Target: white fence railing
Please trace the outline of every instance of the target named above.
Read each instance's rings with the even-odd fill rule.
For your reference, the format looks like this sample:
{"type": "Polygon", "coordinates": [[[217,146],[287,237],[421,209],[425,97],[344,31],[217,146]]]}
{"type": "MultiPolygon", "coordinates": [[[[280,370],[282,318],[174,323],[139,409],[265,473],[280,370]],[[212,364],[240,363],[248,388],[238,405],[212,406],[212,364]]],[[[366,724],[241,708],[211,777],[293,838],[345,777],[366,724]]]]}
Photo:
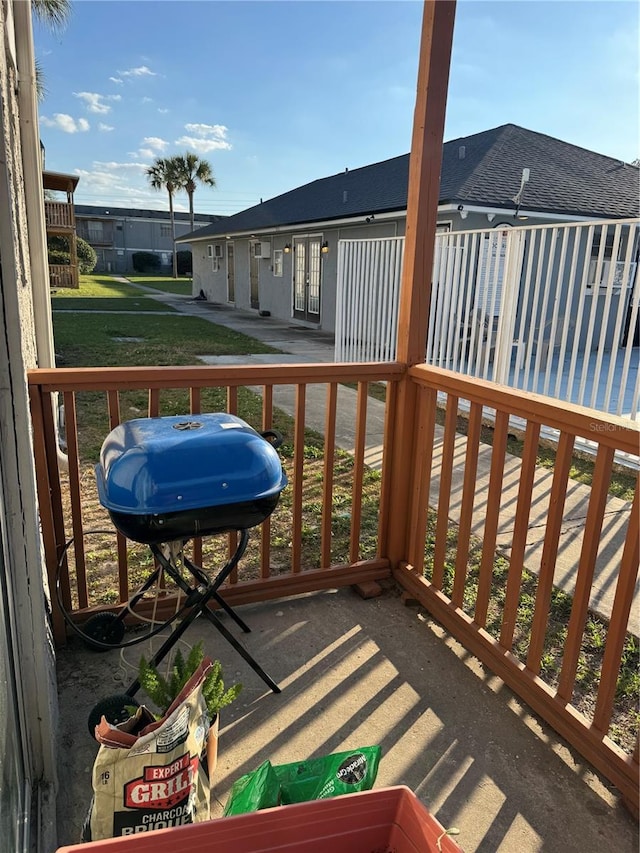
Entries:
{"type": "MultiPolygon", "coordinates": [[[[426,347],[427,363],[632,418],[637,417],[640,388],[638,368],[640,277],[637,273],[640,219],[443,233],[436,235],[431,306],[426,347]]],[[[397,312],[404,238],[376,240],[345,240],[339,242],[336,335],[336,361],[393,360],[396,354],[397,312]]]]}

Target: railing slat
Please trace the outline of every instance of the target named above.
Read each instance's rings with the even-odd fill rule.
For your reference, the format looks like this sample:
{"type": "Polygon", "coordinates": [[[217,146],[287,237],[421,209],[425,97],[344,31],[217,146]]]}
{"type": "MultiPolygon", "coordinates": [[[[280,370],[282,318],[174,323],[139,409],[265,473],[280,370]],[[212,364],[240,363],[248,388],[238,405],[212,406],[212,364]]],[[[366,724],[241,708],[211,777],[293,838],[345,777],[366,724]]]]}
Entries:
{"type": "MultiPolygon", "coordinates": [[[[238,390],[236,386],[227,386],[227,412],[233,415],[237,415],[238,409],[238,390]]],[[[227,558],[231,559],[237,548],[238,542],[237,532],[233,531],[227,535],[227,558]]],[[[236,566],[229,575],[228,580],[228,585],[233,585],[237,583],[238,579],[238,567],[236,566]]]]}
{"type": "MultiPolygon", "coordinates": [[[[391,485],[391,466],[390,461],[393,457],[394,435],[394,427],[398,395],[397,383],[387,383],[386,390],[386,401],[383,446],[382,475],[380,489],[380,503],[378,533],[378,556],[386,556],[388,552],[388,546],[389,526],[391,522],[391,509],[392,504],[391,485]]],[[[430,472],[425,472],[425,476],[430,477],[430,472]]]]}
{"type": "Polygon", "coordinates": [[[458,540],[456,554],[454,582],[452,600],[456,607],[462,607],[466,582],[470,544],[470,539],[476,484],[477,468],[482,420],[482,406],[474,402],[470,409],[468,425],[462,498],[458,531],[458,540]]]}
{"type": "Polygon", "coordinates": [[[447,399],[446,408],[438,502],[436,530],[433,559],[432,581],[437,588],[441,589],[443,584],[449,525],[449,510],[452,478],[453,462],[456,440],[456,431],[458,411],[458,398],[450,394],[447,399]]]}
{"type": "MultiPolygon", "coordinates": [[[[130,596],[128,569],[128,558],[127,541],[125,536],[117,530],[116,535],[117,551],[119,600],[123,602],[128,600],[130,596]]],[[[120,403],[118,391],[108,391],[107,396],[110,430],[115,429],[120,423],[120,403]]]]}
{"type": "Polygon", "coordinates": [[[507,586],[499,644],[509,651],[512,647],[518,608],[530,512],[540,430],[540,424],[530,421],[527,425],[524,443],[516,511],[507,582],[507,586]]]}
{"type": "Polygon", "coordinates": [[[479,572],[474,621],[479,627],[485,627],[491,590],[496,550],[497,533],[500,513],[508,426],[508,414],[498,411],[496,417],[492,444],[490,478],[487,499],[486,518],[484,528],[482,554],[479,572]]]}
{"type": "Polygon", "coordinates": [[[554,473],[548,508],[543,549],[540,566],[531,634],[527,658],[527,666],[532,672],[539,674],[542,654],[544,646],[558,548],[563,521],[564,508],[575,437],[567,433],[561,433],[554,468],[554,473]]]}
{"type": "Polygon", "coordinates": [[[601,671],[601,677],[593,720],[594,727],[604,733],[608,732],[610,723],[628,622],[638,575],[638,566],[640,559],[640,484],[637,484],[630,516],[611,615],[607,636],[601,671]]]}
{"type": "Polygon", "coordinates": [[[414,447],[415,457],[414,477],[412,487],[413,495],[410,539],[408,545],[409,560],[416,571],[422,574],[424,569],[425,549],[430,490],[437,402],[436,392],[431,389],[420,388],[419,393],[418,422],[414,447]]]}
{"type": "MultiPolygon", "coordinates": [[[[270,576],[270,555],[271,543],[270,539],[271,529],[271,518],[270,516],[261,524],[260,573],[262,578],[266,578],[270,576]]],[[[263,386],[262,425],[262,430],[270,430],[273,425],[273,385],[263,386]]]]}
{"type": "Polygon", "coordinates": [[[293,493],[293,517],[292,524],[291,571],[296,572],[302,571],[301,556],[302,510],[303,502],[304,441],[305,431],[306,385],[297,385],[296,390],[294,438],[293,493]]]}
{"type": "MultiPolygon", "coordinates": [[[[189,409],[191,415],[201,414],[201,388],[189,387],[189,409]]],[[[193,561],[196,565],[201,566],[203,561],[202,542],[202,537],[195,537],[192,541],[192,555],[193,561]]]]}
{"type": "Polygon", "coordinates": [[[335,441],[337,398],[337,383],[328,383],[327,390],[325,417],[323,475],[323,495],[321,529],[321,541],[320,568],[327,568],[331,563],[332,526],[333,506],[333,477],[335,454],[335,441]]]}
{"type": "Polygon", "coordinates": [[[559,680],[558,695],[563,701],[570,701],[573,691],[581,644],[588,611],[589,599],[600,541],[600,534],[602,527],[613,463],[614,453],[612,448],[600,446],[597,454],[586,519],[571,612],[564,649],[563,662],[559,680]]]}
{"type": "Polygon", "coordinates": [[[87,587],[82,515],[82,501],[80,491],[80,479],[75,400],[75,393],[65,391],[64,398],[70,497],[72,510],[72,525],[74,541],[74,553],[78,603],[80,608],[86,608],[88,604],[88,592],[87,587]]]}
{"type": "Polygon", "coordinates": [[[363,477],[364,477],[364,455],[366,435],[368,382],[359,382],[358,387],[356,413],[356,430],[355,439],[351,515],[350,556],[350,562],[354,563],[359,559],[363,477]]]}
{"type": "Polygon", "coordinates": [[[148,395],[148,417],[152,418],[159,416],[159,388],[150,388],[148,395]]]}
{"type": "MultiPolygon", "coordinates": [[[[57,540],[54,507],[55,498],[60,498],[59,483],[56,473],[49,471],[47,440],[47,427],[44,415],[45,407],[52,408],[52,394],[42,394],[41,389],[33,386],[29,390],[31,415],[33,426],[34,456],[39,510],[45,559],[52,606],[52,624],[54,639],[57,644],[63,644],[66,636],[65,622],[57,602],[56,585],[59,579],[61,595],[67,609],[71,609],[71,601],[67,557],[62,560],[58,571],[59,552],[56,544],[57,540]]],[[[48,421],[52,425],[52,417],[48,421]]]]}

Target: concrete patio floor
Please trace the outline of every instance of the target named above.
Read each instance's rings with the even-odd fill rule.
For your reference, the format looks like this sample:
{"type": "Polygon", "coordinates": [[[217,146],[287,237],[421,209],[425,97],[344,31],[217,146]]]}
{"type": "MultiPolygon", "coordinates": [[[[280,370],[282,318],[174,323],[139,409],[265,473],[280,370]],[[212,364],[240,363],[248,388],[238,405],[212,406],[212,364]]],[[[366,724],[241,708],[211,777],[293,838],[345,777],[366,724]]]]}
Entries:
{"type": "MultiPolygon", "coordinates": [[[[375,788],[402,783],[412,788],[444,825],[460,828],[459,843],[465,851],[600,853],[604,850],[638,851],[637,824],[619,803],[614,790],[507,689],[420,608],[403,604],[398,589],[389,582],[380,598],[364,601],[350,588],[239,608],[252,630],[242,641],[280,686],[283,693],[273,695],[209,623],[198,620],[184,637],[191,644],[203,638],[207,654],[222,660],[228,683],[239,680],[245,685],[239,700],[222,713],[219,761],[214,784],[216,816],[220,815],[233,781],[268,758],[280,763],[370,744],[381,745],[382,758],[375,788]]],[[[96,701],[127,686],[131,674],[119,681],[120,651],[96,654],[74,639],[58,655],[60,713],[59,742],[58,843],[76,844],[91,797],[91,772],[98,745],[88,735],[86,718],[96,701]]],[[[149,648],[145,643],[125,652],[132,663],[149,648]]]]}

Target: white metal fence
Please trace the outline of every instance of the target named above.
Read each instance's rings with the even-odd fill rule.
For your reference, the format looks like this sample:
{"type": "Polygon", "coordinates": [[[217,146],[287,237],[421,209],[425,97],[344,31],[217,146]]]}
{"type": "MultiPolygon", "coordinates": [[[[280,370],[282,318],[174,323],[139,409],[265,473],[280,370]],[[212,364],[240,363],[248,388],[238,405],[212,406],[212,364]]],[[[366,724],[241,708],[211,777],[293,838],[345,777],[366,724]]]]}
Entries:
{"type": "MultiPolygon", "coordinates": [[[[638,368],[640,277],[637,273],[640,219],[443,233],[436,235],[431,306],[426,347],[426,362],[446,368],[632,418],[637,417],[640,388],[638,368]]],[[[396,358],[397,312],[404,238],[381,240],[346,240],[339,243],[336,339],[336,361],[389,360],[396,358]]]]}

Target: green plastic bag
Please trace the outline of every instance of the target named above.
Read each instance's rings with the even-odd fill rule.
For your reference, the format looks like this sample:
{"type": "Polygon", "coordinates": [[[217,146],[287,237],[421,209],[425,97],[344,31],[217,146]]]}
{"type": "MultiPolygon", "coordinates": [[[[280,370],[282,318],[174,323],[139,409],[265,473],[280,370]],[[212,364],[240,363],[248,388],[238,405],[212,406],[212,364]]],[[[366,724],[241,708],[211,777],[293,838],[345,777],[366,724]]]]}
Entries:
{"type": "Polygon", "coordinates": [[[380,755],[380,746],[370,746],[312,759],[274,766],[267,760],[254,771],[241,777],[234,784],[224,812],[225,816],[241,814],[275,806],[317,800],[371,789],[376,779],[380,755]]]}

